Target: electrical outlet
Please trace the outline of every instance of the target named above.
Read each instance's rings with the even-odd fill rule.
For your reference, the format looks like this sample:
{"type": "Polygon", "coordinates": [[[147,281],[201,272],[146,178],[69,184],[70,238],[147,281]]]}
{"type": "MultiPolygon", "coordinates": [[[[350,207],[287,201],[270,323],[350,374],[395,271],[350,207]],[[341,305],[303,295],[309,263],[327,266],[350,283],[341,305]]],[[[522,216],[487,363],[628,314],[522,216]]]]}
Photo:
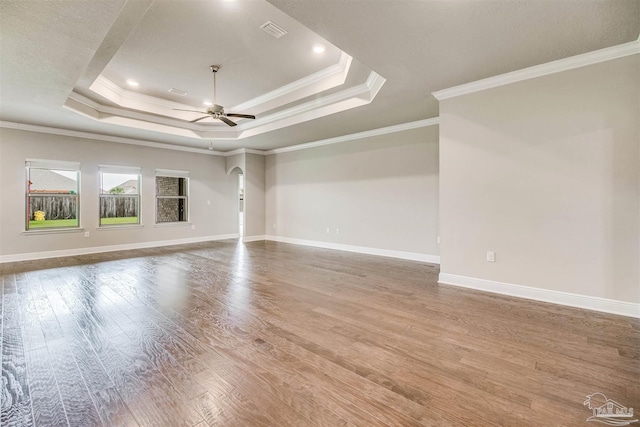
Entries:
{"type": "Polygon", "coordinates": [[[85,231],[84,233],[84,237],[86,238],[90,237],[90,233],[89,231],[85,231]]]}
{"type": "Polygon", "coordinates": [[[495,252],[489,251],[486,254],[487,263],[488,262],[495,262],[495,252]]]}
{"type": "Polygon", "coordinates": [[[440,236],[437,236],[437,243],[440,244],[440,236]]]}
{"type": "Polygon", "coordinates": [[[330,234],[330,229],[328,226],[326,229],[326,234],[330,234]]]}
{"type": "Polygon", "coordinates": [[[196,225],[194,224],[193,225],[192,223],[191,228],[193,231],[196,227],[196,225]]]}
{"type": "Polygon", "coordinates": [[[339,234],[340,234],[340,229],[338,228],[336,228],[336,232],[334,233],[339,234]]]}
{"type": "Polygon", "coordinates": [[[207,200],[207,205],[211,205],[211,201],[209,200],[207,200]]]}

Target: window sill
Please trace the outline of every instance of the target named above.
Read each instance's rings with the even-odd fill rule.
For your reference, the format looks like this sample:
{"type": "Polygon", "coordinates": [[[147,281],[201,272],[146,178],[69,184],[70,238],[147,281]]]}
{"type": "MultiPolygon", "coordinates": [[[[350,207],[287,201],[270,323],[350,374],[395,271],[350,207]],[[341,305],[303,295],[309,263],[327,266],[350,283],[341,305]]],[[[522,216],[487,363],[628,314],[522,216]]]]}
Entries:
{"type": "Polygon", "coordinates": [[[193,224],[190,222],[184,221],[180,221],[178,222],[172,222],[158,223],[154,224],[154,227],[162,228],[165,227],[170,227],[189,226],[193,224]]]}
{"type": "Polygon", "coordinates": [[[22,235],[41,235],[51,234],[74,233],[79,233],[84,231],[84,228],[50,228],[48,229],[40,229],[26,230],[22,232],[22,235]]]}
{"type": "Polygon", "coordinates": [[[96,227],[96,231],[119,230],[128,229],[137,229],[144,228],[144,224],[129,224],[131,225],[122,224],[120,225],[104,225],[96,227]]]}

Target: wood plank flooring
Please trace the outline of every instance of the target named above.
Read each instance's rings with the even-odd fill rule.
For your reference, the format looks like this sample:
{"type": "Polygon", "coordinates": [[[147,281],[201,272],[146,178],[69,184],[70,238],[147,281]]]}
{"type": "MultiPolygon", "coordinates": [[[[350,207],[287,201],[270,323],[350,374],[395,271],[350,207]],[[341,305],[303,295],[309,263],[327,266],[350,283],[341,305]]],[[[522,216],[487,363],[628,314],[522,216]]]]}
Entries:
{"type": "Polygon", "coordinates": [[[640,320],[484,293],[437,284],[438,267],[434,265],[269,242],[242,243],[226,241],[0,265],[2,383],[0,425],[9,426],[438,426],[585,426],[592,411],[582,405],[587,394],[598,392],[640,413],[640,320]]]}

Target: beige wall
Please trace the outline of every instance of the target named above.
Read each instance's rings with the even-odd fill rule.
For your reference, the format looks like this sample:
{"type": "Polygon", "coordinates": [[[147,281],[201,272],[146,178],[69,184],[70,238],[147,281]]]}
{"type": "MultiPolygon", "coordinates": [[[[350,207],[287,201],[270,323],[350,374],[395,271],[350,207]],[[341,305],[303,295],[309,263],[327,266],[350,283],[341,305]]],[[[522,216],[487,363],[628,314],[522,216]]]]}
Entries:
{"type": "Polygon", "coordinates": [[[226,156],[225,159],[226,169],[227,173],[238,173],[237,168],[242,172],[239,173],[244,173],[245,167],[245,153],[233,154],[235,155],[226,156]]]}
{"type": "Polygon", "coordinates": [[[265,156],[254,154],[245,154],[245,238],[249,239],[253,237],[261,237],[265,235],[265,156]]]}
{"type": "Polygon", "coordinates": [[[437,233],[438,193],[438,128],[433,126],[309,149],[271,155],[266,157],[266,230],[268,235],[307,240],[432,255],[438,255],[437,233]]]}
{"type": "Polygon", "coordinates": [[[639,100],[640,55],[624,58],[449,99],[440,103],[440,184],[441,272],[450,274],[631,302],[640,302],[639,252],[640,214],[640,165],[639,100]],[[496,251],[496,263],[486,262],[486,251],[496,251]]]}
{"type": "Polygon", "coordinates": [[[226,175],[225,158],[211,155],[181,152],[123,144],[0,128],[0,255],[7,255],[128,244],[179,239],[199,238],[237,233],[237,176],[226,175]],[[82,233],[56,233],[32,235],[24,235],[25,201],[25,158],[74,161],[81,163],[80,215],[82,227],[91,234],[86,239],[82,233]],[[97,230],[98,218],[98,164],[137,166],[142,168],[142,187],[141,214],[144,228],[97,230]],[[188,225],[155,227],[155,168],[185,170],[190,171],[190,220],[195,229],[188,225]]]}

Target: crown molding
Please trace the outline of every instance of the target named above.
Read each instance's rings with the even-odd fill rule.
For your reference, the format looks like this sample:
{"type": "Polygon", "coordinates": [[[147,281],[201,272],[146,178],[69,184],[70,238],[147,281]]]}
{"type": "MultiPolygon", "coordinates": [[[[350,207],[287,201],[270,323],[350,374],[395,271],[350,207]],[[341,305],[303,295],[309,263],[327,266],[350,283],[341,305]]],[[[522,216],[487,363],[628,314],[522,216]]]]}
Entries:
{"type": "Polygon", "coordinates": [[[126,110],[101,104],[73,91],[62,106],[64,108],[96,121],[133,128],[153,131],[176,136],[185,137],[201,140],[237,140],[241,138],[241,130],[247,123],[240,124],[233,129],[223,124],[213,126],[215,130],[208,126],[184,122],[174,118],[168,117],[160,117],[146,112],[126,110]]]}
{"type": "Polygon", "coordinates": [[[4,128],[66,136],[111,142],[165,149],[226,157],[238,154],[246,154],[269,155],[301,150],[383,135],[424,127],[439,125],[439,117],[432,118],[385,127],[337,137],[270,150],[260,150],[245,148],[240,148],[224,152],[206,149],[195,148],[122,137],[118,137],[79,131],[4,121],[0,121],[0,128],[4,128]]]}
{"type": "MultiPolygon", "coordinates": [[[[346,80],[352,61],[352,57],[342,51],[338,63],[267,93],[233,107],[226,108],[227,112],[254,110],[264,107],[257,113],[296,101],[310,95],[316,94],[343,84],[346,80]]],[[[137,110],[143,113],[157,114],[171,118],[178,118],[186,121],[192,118],[193,114],[174,110],[175,109],[189,109],[196,110],[200,107],[174,102],[128,90],[122,87],[100,74],[90,86],[89,90],[123,108],[137,110]]],[[[107,110],[106,106],[98,102],[93,102],[97,107],[92,107],[100,110],[107,110]]],[[[122,110],[111,107],[112,113],[117,111],[122,115],[122,110]]],[[[74,97],[78,97],[77,92],[74,97]]]]}
{"type": "Polygon", "coordinates": [[[239,139],[245,138],[290,126],[347,110],[370,103],[386,80],[378,74],[372,71],[364,83],[318,99],[314,100],[262,117],[258,120],[244,124],[240,130],[239,139]]]}
{"type": "Polygon", "coordinates": [[[352,63],[352,57],[344,52],[341,53],[338,63],[272,91],[245,102],[227,109],[231,112],[236,111],[247,111],[256,109],[263,105],[280,99],[287,98],[286,102],[293,102],[313,93],[317,93],[344,84],[352,63]],[[305,92],[304,89],[309,89],[318,84],[322,84],[318,91],[312,91],[312,93],[305,92]],[[296,92],[302,92],[297,95],[296,92]]]}
{"type": "Polygon", "coordinates": [[[188,109],[195,109],[193,106],[176,102],[170,101],[129,90],[121,87],[112,81],[100,74],[89,88],[93,92],[116,104],[126,108],[136,109],[156,114],[181,116],[184,112],[174,112],[173,108],[188,109]]]}
{"type": "Polygon", "coordinates": [[[434,92],[431,94],[439,101],[459,96],[473,93],[509,84],[539,77],[586,66],[632,55],[640,54],[640,36],[638,40],[602,49],[542,64],[507,73],[434,92]]]}
{"type": "Polygon", "coordinates": [[[382,86],[387,81],[382,76],[372,71],[364,83],[342,90],[338,92],[291,107],[275,113],[262,116],[253,121],[246,121],[233,128],[222,125],[218,126],[204,126],[200,124],[195,124],[168,117],[160,118],[156,115],[139,111],[133,111],[101,104],[78,93],[72,92],[64,104],[64,108],[96,121],[112,124],[196,139],[217,140],[239,140],[343,111],[370,103],[375,97],[382,86]]]}
{"type": "Polygon", "coordinates": [[[264,152],[265,155],[279,154],[288,152],[308,149],[322,146],[335,144],[360,139],[367,138],[414,129],[424,127],[439,125],[439,117],[435,117],[427,119],[396,125],[361,132],[322,140],[269,150],[264,152]]]}
{"type": "Polygon", "coordinates": [[[156,148],[169,150],[195,153],[219,156],[229,156],[228,152],[224,152],[212,150],[205,148],[201,149],[199,148],[180,146],[171,144],[155,142],[143,140],[105,135],[88,132],[57,128],[11,122],[4,121],[0,121],[0,128],[4,128],[57,135],[74,137],[95,140],[156,148]]]}
{"type": "MultiPolygon", "coordinates": [[[[199,126],[191,123],[185,123],[173,118],[165,117],[161,119],[154,115],[138,111],[124,110],[117,107],[113,107],[100,104],[73,91],[63,105],[63,108],[96,121],[139,129],[148,130],[178,136],[199,139],[203,139],[202,132],[198,130],[199,126]]],[[[216,139],[222,139],[233,140],[238,139],[239,131],[234,128],[229,128],[225,125],[219,125],[216,134],[216,139]]]]}
{"type": "Polygon", "coordinates": [[[265,151],[261,150],[252,149],[244,148],[238,148],[240,149],[235,149],[230,151],[224,152],[225,157],[226,156],[230,156],[238,154],[250,154],[265,155],[265,151]]]}
{"type": "Polygon", "coordinates": [[[369,98],[370,101],[374,99],[386,81],[387,80],[375,72],[371,72],[368,77],[365,83],[370,93],[369,98]]]}

